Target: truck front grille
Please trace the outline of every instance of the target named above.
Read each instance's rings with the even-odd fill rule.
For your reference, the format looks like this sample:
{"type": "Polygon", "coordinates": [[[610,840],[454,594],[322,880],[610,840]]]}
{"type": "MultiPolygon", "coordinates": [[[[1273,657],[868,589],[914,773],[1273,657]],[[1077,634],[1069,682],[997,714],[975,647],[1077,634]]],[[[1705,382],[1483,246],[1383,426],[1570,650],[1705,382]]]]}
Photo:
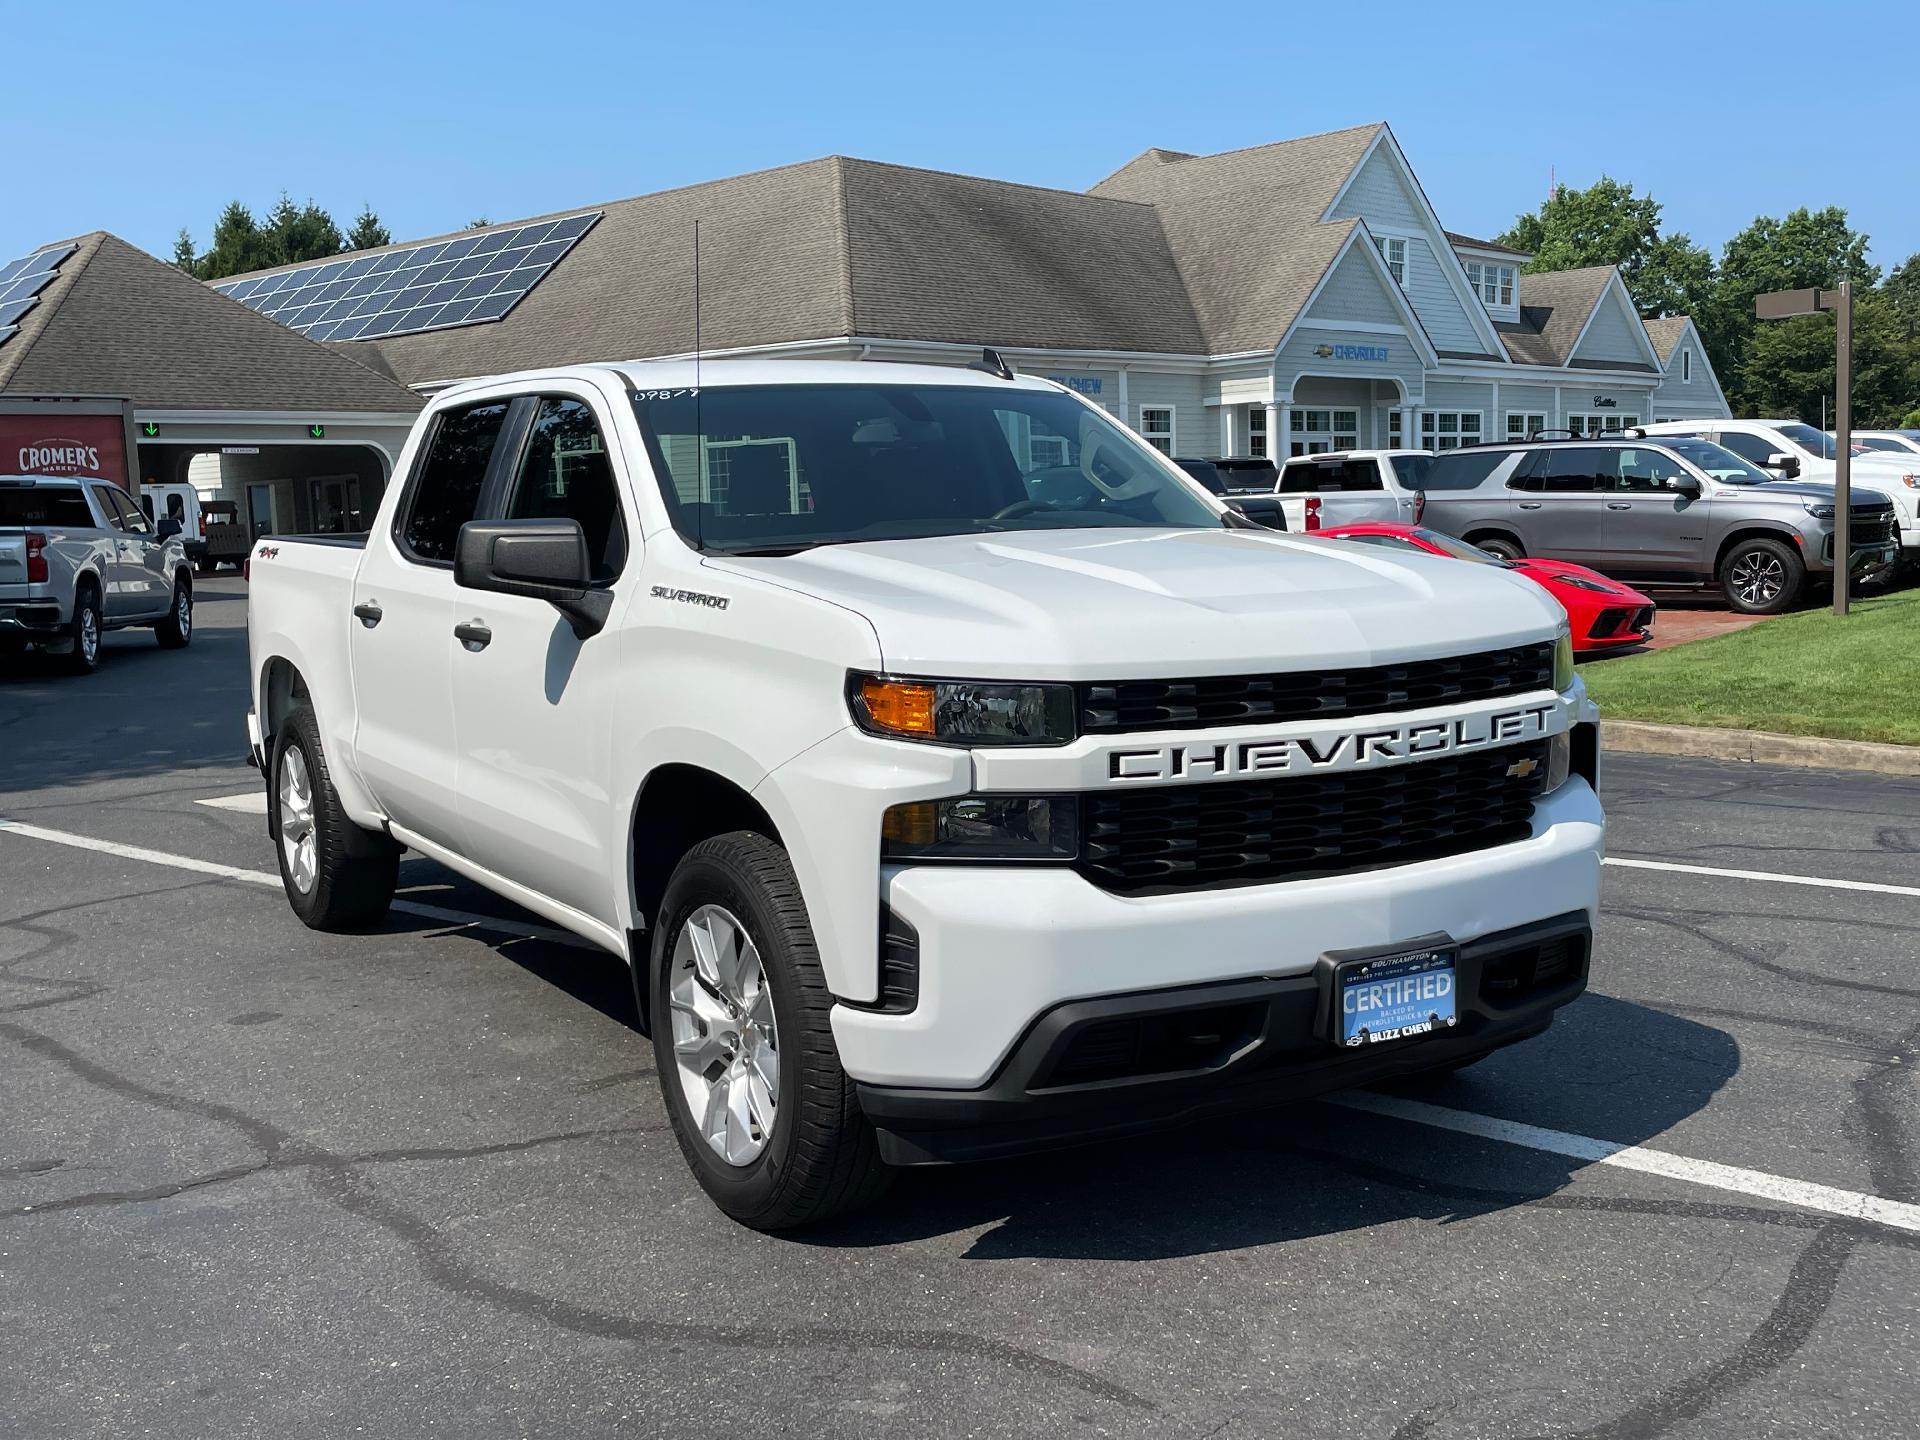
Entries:
{"type": "Polygon", "coordinates": [[[1253,782],[1197,783],[1082,795],[1083,876],[1103,888],[1122,893],[1184,890],[1242,883],[1306,879],[1409,863],[1493,847],[1527,837],[1534,800],[1547,763],[1547,742],[1537,741],[1371,770],[1253,782]]]}
{"type": "Polygon", "coordinates": [[[1856,546],[1882,543],[1893,538],[1897,528],[1894,516],[1890,511],[1864,513],[1856,511],[1850,515],[1850,544],[1856,546]]]}
{"type": "Polygon", "coordinates": [[[1077,687],[1081,733],[1092,734],[1267,723],[1334,716],[1388,714],[1439,705],[1500,697],[1550,687],[1553,673],[1553,644],[1540,643],[1467,655],[1365,667],[1181,679],[1085,683],[1077,687]]]}

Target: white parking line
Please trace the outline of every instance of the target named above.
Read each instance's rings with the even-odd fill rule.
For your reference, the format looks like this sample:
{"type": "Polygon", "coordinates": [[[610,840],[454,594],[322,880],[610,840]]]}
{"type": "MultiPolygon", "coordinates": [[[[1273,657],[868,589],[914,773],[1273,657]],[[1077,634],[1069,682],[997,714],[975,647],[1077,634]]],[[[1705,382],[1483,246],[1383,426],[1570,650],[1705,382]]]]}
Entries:
{"type": "MultiPolygon", "coordinates": [[[[279,873],[246,869],[0,818],[0,834],[7,834],[251,884],[280,888],[282,883],[279,873]]],[[[509,935],[584,948],[598,949],[580,937],[555,927],[439,907],[397,898],[390,907],[394,910],[451,925],[481,929],[509,935]]]]}
{"type": "Polygon", "coordinates": [[[1757,871],[1613,857],[1609,856],[1603,862],[1609,866],[1824,888],[1915,897],[1920,897],[1920,887],[1874,882],[1845,880],[1777,872],[1757,871]]]}
{"type": "Polygon", "coordinates": [[[267,812],[267,798],[263,789],[254,789],[237,794],[200,799],[194,803],[204,806],[246,814],[265,816],[267,812]]]}
{"type": "Polygon", "coordinates": [[[1408,1099],[1360,1090],[1324,1097],[1328,1103],[1509,1144],[1764,1199],[1807,1210],[1870,1221],[1908,1231],[1920,1232],[1920,1206],[1760,1172],[1442,1107],[1408,1099]]]}

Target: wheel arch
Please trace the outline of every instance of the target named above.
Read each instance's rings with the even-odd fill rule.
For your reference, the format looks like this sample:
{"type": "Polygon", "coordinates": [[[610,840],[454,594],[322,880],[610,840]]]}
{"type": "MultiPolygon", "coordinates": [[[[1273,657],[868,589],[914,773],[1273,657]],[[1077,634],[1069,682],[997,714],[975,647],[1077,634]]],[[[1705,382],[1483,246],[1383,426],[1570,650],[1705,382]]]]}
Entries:
{"type": "Polygon", "coordinates": [[[1522,556],[1529,556],[1531,553],[1515,528],[1504,522],[1483,522],[1471,526],[1460,538],[1471,544],[1477,544],[1481,538],[1492,537],[1507,541],[1516,547],[1522,556]]]}
{"type": "Polygon", "coordinates": [[[1721,575],[1729,554],[1741,543],[1755,539],[1768,539],[1783,544],[1800,557],[1803,565],[1807,565],[1804,539],[1793,527],[1766,522],[1745,522],[1735,527],[1723,538],[1716,551],[1712,573],[1716,578],[1721,575]]]}
{"type": "MultiPolygon", "coordinates": [[[[773,818],[747,787],[705,765],[679,761],[660,764],[648,772],[636,794],[629,813],[627,854],[631,907],[636,930],[650,924],[675,865],[688,850],[705,839],[738,830],[752,831],[784,846],[786,842],[773,818]]],[[[637,964],[643,952],[635,949],[632,956],[637,964]]]]}

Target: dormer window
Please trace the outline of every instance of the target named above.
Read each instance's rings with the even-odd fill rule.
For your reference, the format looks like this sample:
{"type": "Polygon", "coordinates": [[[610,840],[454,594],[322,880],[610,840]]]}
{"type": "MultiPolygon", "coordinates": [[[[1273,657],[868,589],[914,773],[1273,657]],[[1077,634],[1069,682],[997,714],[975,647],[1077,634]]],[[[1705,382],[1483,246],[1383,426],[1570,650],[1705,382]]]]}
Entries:
{"type": "Polygon", "coordinates": [[[1467,260],[1465,267],[1470,284],[1486,305],[1510,307],[1514,304],[1516,271],[1512,266],[1467,260]]]}
{"type": "Polygon", "coordinates": [[[1406,285],[1407,245],[1406,239],[1377,236],[1373,240],[1395,281],[1403,290],[1406,285]]]}

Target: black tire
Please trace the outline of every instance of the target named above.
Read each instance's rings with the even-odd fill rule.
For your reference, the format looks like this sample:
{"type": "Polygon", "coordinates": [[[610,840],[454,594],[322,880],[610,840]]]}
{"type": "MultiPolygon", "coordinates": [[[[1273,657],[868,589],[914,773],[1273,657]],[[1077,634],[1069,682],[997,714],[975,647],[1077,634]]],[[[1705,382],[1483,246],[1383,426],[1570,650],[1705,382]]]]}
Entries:
{"type": "Polygon", "coordinates": [[[1467,542],[1480,548],[1505,560],[1517,560],[1525,557],[1525,549],[1519,542],[1504,534],[1493,533],[1467,536],[1467,542]]]}
{"type": "Polygon", "coordinates": [[[218,570],[218,561],[210,558],[204,558],[196,562],[196,572],[202,576],[211,576],[218,570]]]}
{"type": "Polygon", "coordinates": [[[82,583],[77,587],[74,612],[69,624],[69,651],[63,659],[64,667],[72,675],[91,675],[99,667],[104,631],[99,592],[91,583],[82,583]]]}
{"type": "Polygon", "coordinates": [[[274,738],[269,767],[269,828],[288,901],[301,922],[318,931],[351,931],[366,928],[382,920],[390,905],[397,883],[399,848],[385,835],[363,830],[346,817],[331,779],[312,709],[302,702],[291,711],[274,738]],[[304,889],[294,874],[283,832],[289,820],[281,790],[296,751],[311,796],[312,876],[304,889]]]}
{"type": "Polygon", "coordinates": [[[651,1024],[663,1099],[683,1154],[703,1189],[721,1210],[747,1227],[772,1232],[818,1223],[868,1204],[885,1190],[893,1173],[879,1157],[876,1139],[838,1058],[829,1021],[832,1002],[797,881],[784,848],[760,835],[740,830],[702,842],[682,857],[669,882],[654,927],[649,970],[651,1024]],[[695,1124],[675,1051],[676,1024],[669,993],[675,946],[687,919],[704,906],[721,906],[738,919],[760,953],[762,981],[771,994],[779,1061],[775,1120],[761,1153],[744,1165],[731,1164],[716,1153],[695,1124]]]}
{"type": "Polygon", "coordinates": [[[1782,542],[1762,537],[1753,537],[1737,541],[1726,553],[1720,570],[1721,590],[1731,608],[1744,614],[1775,614],[1792,607],[1807,585],[1806,565],[1793,548],[1782,542]]]}
{"type": "Polygon", "coordinates": [[[176,581],[171,605],[167,616],[155,625],[155,636],[161,648],[172,649],[186,648],[191,642],[193,630],[193,596],[191,587],[183,576],[176,581]]]}

